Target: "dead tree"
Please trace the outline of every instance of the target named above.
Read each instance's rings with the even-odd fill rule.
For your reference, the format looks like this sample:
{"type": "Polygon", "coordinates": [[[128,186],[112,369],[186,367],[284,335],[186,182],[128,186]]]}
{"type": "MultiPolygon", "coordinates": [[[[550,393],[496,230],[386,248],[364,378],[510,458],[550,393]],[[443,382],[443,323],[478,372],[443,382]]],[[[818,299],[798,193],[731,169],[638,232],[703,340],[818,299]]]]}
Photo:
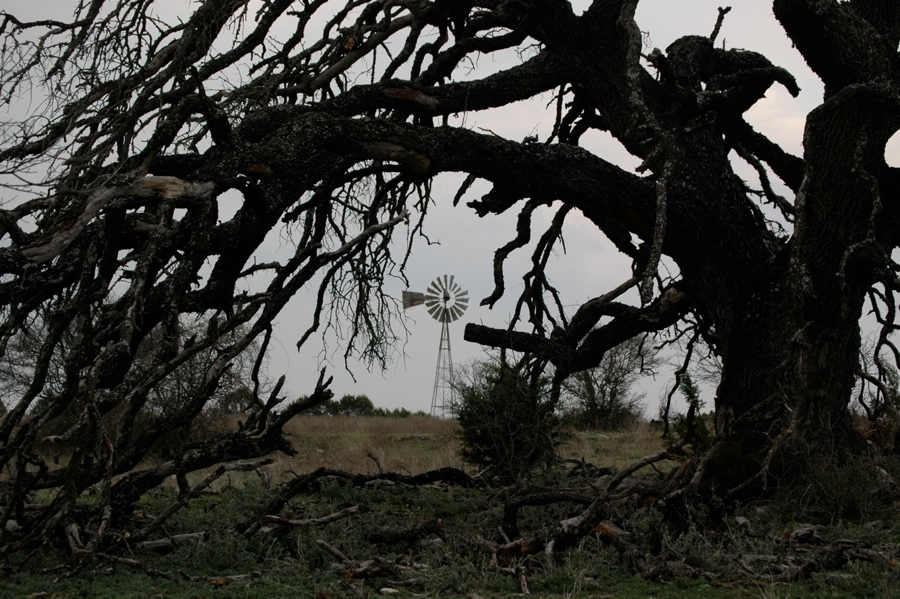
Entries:
{"type": "MultiPolygon", "coordinates": [[[[518,235],[495,254],[496,291],[484,301],[492,305],[504,292],[504,259],[528,242],[534,209],[555,202],[557,216],[539,240],[511,330],[467,326],[470,341],[534,353],[560,377],[598,365],[607,350],[637,335],[680,327],[712,348],[724,366],[716,400],[718,442],[702,467],[709,473],[727,445],[758,465],[768,464],[773,442],[847,448],[855,443],[847,410],[854,384],[863,309],[874,310],[884,328],[874,352],[898,355],[888,336],[894,328],[898,265],[891,256],[900,239],[896,170],[884,162],[884,146],[900,125],[900,5],[890,0],[774,0],[774,15],[827,89],[821,104],[807,116],[804,155],[794,156],[754,129],[743,116],[774,84],[798,94],[795,78],[756,51],[720,49],[712,37],[684,36],[664,50],[643,48],[633,0],[594,0],[578,15],[566,0],[490,0],[456,3],[439,0],[351,0],[336,10],[323,0],[274,0],[252,7],[248,0],[201,0],[182,15],[167,15],[150,0],[78,2],[72,18],[43,14],[38,21],[0,13],[0,98],[24,113],[20,121],[1,125],[0,158],[5,207],[0,213],[0,354],[8,354],[21,336],[37,336],[37,352],[24,365],[26,377],[0,424],[0,519],[27,522],[29,534],[0,532],[3,553],[29,546],[74,522],[101,538],[106,521],[99,510],[91,525],[75,521],[74,502],[88,486],[103,483],[112,518],[168,471],[133,473],[112,485],[112,477],[134,470],[151,442],[200,414],[231,361],[257,339],[266,340],[272,321],[299,287],[318,284],[318,303],[302,343],[321,326],[345,319],[349,350],[379,362],[392,338],[389,318],[394,305],[379,293],[381,279],[403,265],[403,253],[390,250],[395,227],[409,218],[408,241],[415,237],[430,204],[430,181],[438,172],[459,171],[474,179],[488,180],[493,190],[469,204],[480,217],[520,209],[518,235]],[[569,319],[542,269],[573,209],[584,215],[634,262],[634,276],[611,290],[602,288],[569,319]],[[556,125],[547,143],[527,143],[466,129],[452,115],[500,107],[547,92],[556,94],[556,125]],[[151,389],[184,363],[238,329],[203,373],[203,383],[182,409],[135,428],[151,389]],[[46,424],[67,410],[79,416],[69,435],[75,448],[65,465],[48,464],[35,447],[46,424]],[[606,131],[643,164],[631,173],[578,146],[588,130],[606,131]],[[460,78],[469,57],[516,49],[522,60],[490,75],[460,78]],[[257,260],[263,239],[278,226],[287,227],[295,251],[283,260],[257,260]],[[734,173],[731,151],[758,169],[761,191],[752,190],[734,173]],[[26,515],[26,496],[38,489],[55,489],[51,503],[26,515]],[[674,280],[662,280],[656,269],[664,255],[678,267],[674,280]],[[232,218],[218,217],[227,196],[241,205],[232,218]],[[642,299],[633,306],[619,299],[634,286],[642,299]],[[184,321],[202,322],[201,333],[185,337],[184,321]],[[789,198],[774,192],[773,177],[784,183],[789,198]],[[532,329],[516,329],[520,316],[532,329]]],[[[236,432],[185,451],[168,469],[176,472],[280,448],[279,424],[299,407],[283,409],[273,424],[260,428],[273,403],[257,397],[259,419],[236,432]]],[[[321,380],[310,401],[323,401],[328,386],[321,380]]]]}

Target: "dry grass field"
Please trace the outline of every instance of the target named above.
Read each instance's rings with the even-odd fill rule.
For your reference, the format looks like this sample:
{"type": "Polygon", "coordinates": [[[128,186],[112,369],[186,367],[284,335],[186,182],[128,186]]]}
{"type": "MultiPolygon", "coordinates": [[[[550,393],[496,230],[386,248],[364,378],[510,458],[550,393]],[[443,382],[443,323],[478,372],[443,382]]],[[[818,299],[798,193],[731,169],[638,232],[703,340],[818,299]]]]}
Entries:
{"type": "MultiPolygon", "coordinates": [[[[653,430],[648,422],[640,422],[628,430],[603,432],[593,431],[573,431],[570,438],[565,441],[559,451],[559,456],[565,459],[584,460],[598,467],[608,467],[619,469],[663,448],[664,442],[658,430],[653,430]]],[[[661,462],[657,467],[668,468],[668,462],[661,462]]]]}
{"type": "Polygon", "coordinates": [[[284,429],[299,455],[292,458],[281,455],[272,470],[287,469],[296,472],[307,472],[320,467],[325,467],[357,473],[378,471],[378,463],[386,471],[393,471],[405,474],[415,474],[447,466],[461,468],[463,464],[458,456],[455,436],[456,424],[454,420],[417,416],[403,418],[379,417],[324,416],[305,416],[296,418],[284,429]]]}
{"type": "MultiPolygon", "coordinates": [[[[384,470],[407,474],[416,474],[444,467],[468,468],[458,455],[458,444],[455,434],[457,426],[456,420],[434,418],[426,416],[411,416],[406,418],[329,416],[306,416],[295,418],[285,429],[299,455],[295,457],[279,456],[270,470],[279,479],[282,472],[307,472],[322,466],[352,472],[377,472],[379,463],[384,470]]],[[[658,431],[652,431],[647,423],[640,423],[630,430],[614,432],[572,431],[560,448],[560,457],[564,459],[584,460],[597,466],[620,468],[662,448],[663,444],[658,431]]]]}

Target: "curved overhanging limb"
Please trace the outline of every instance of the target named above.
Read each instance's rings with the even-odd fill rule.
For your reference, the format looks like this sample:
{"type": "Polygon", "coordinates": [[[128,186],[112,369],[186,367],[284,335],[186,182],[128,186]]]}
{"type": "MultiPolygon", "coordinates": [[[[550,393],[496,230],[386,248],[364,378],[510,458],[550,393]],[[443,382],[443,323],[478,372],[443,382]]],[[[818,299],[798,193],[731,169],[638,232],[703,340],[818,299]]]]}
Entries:
{"type": "Polygon", "coordinates": [[[597,366],[607,350],[641,333],[661,331],[675,323],[692,308],[690,296],[674,284],[664,290],[659,297],[644,308],[637,308],[612,301],[610,295],[592,300],[587,308],[566,328],[558,329],[549,337],[523,332],[499,329],[471,323],[466,325],[464,336],[466,340],[482,345],[540,356],[554,365],[557,373],[569,374],[597,366]],[[609,322],[593,328],[602,317],[612,317],[609,322]]]}

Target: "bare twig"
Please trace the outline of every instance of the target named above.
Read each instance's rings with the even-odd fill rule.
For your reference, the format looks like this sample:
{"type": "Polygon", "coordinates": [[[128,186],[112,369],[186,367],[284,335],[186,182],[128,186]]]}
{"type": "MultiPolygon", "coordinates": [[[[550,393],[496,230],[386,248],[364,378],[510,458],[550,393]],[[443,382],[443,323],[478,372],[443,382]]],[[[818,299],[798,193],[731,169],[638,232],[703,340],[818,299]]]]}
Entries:
{"type": "Polygon", "coordinates": [[[272,523],[284,526],[297,527],[322,524],[328,523],[348,517],[359,512],[359,506],[352,506],[331,514],[317,518],[302,519],[296,520],[283,518],[272,515],[263,516],[262,521],[266,523],[272,523]]]}
{"type": "Polygon", "coordinates": [[[267,457],[250,462],[227,464],[222,464],[196,485],[184,496],[165,510],[150,523],[130,537],[132,542],[140,541],[150,532],[162,524],[175,513],[186,505],[216,480],[228,472],[254,470],[262,466],[270,464],[275,460],[267,457]]]}
{"type": "Polygon", "coordinates": [[[715,26],[710,36],[710,41],[714,43],[721,29],[726,14],[731,11],[731,7],[718,7],[718,14],[715,26]]]}
{"type": "Polygon", "coordinates": [[[316,544],[323,549],[330,553],[341,561],[345,566],[351,567],[356,563],[336,548],[329,544],[323,540],[316,540],[316,544]]]}

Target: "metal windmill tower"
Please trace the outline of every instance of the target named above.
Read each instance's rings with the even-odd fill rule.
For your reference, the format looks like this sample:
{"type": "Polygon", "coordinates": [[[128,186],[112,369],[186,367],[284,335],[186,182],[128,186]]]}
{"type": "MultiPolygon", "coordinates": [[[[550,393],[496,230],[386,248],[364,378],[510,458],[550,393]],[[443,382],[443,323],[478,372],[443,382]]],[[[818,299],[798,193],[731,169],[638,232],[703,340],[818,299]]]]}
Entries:
{"type": "Polygon", "coordinates": [[[430,315],[442,324],[431,409],[431,415],[445,416],[453,403],[453,367],[449,331],[449,324],[459,318],[465,311],[469,301],[468,292],[463,290],[454,280],[453,276],[443,275],[432,282],[424,293],[403,291],[403,305],[404,309],[424,303],[430,315]]]}

